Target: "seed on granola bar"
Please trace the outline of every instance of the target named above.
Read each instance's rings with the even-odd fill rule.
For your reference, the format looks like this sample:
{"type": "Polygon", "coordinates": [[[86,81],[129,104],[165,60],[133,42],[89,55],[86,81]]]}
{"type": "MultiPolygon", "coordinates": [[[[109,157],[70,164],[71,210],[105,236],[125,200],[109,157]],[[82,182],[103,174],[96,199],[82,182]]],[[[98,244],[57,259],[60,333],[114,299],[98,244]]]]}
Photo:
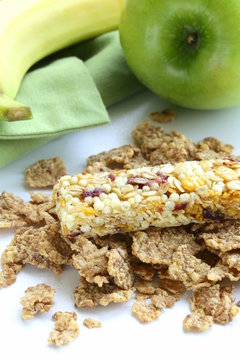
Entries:
{"type": "Polygon", "coordinates": [[[35,314],[39,312],[44,313],[49,312],[49,311],[54,304],[52,300],[53,297],[55,293],[55,289],[54,289],[49,286],[45,284],[39,284],[37,285],[32,287],[28,287],[25,291],[24,295],[21,299],[21,303],[23,307],[22,314],[22,319],[25,319],[23,320],[34,318],[35,314]]]}

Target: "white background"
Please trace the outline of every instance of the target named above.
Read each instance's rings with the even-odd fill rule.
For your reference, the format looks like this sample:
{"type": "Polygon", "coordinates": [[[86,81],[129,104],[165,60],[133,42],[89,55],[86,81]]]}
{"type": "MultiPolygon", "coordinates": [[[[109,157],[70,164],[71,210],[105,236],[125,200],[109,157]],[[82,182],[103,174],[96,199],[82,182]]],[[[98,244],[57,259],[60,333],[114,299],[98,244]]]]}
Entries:
{"type": "MultiPolygon", "coordinates": [[[[6,358],[31,359],[68,359],[72,357],[76,359],[119,359],[123,358],[146,359],[178,358],[189,359],[207,358],[222,359],[233,357],[238,358],[240,341],[240,315],[230,324],[226,326],[214,325],[208,332],[201,334],[185,334],[182,329],[182,321],[189,311],[189,304],[186,296],[171,309],[163,310],[159,319],[149,324],[140,324],[131,314],[131,302],[124,304],[112,304],[106,308],[100,307],[93,309],[75,309],[73,303],[73,291],[79,280],[78,273],[72,269],[68,268],[59,277],[47,270],[39,270],[27,265],[18,275],[16,283],[7,288],[0,289],[0,359],[6,358]],[[21,321],[21,313],[20,298],[28,286],[35,285],[44,282],[56,288],[55,305],[48,314],[40,315],[33,320],[21,321]],[[64,311],[76,311],[78,315],[78,321],[80,325],[80,336],[69,345],[58,349],[47,346],[47,340],[49,333],[54,327],[54,323],[51,319],[52,314],[57,310],[64,311]],[[99,329],[87,329],[81,324],[86,316],[102,320],[103,327],[99,329]]],[[[137,124],[143,122],[151,111],[158,111],[171,106],[148,92],[144,92],[110,109],[111,123],[103,126],[83,130],[77,133],[69,134],[35,150],[20,159],[0,170],[0,191],[5,190],[20,196],[26,200],[30,199],[24,181],[24,169],[37,160],[58,156],[62,157],[70,174],[79,173],[85,165],[87,156],[132,142],[131,132],[137,124]]],[[[236,153],[240,153],[240,107],[228,110],[205,112],[190,111],[174,107],[178,117],[173,123],[163,126],[167,129],[175,129],[196,141],[208,136],[213,136],[235,145],[236,153]]],[[[0,251],[2,252],[11,239],[13,233],[6,231],[0,231],[0,251]]],[[[240,300],[240,292],[236,291],[236,300],[240,300]]]]}

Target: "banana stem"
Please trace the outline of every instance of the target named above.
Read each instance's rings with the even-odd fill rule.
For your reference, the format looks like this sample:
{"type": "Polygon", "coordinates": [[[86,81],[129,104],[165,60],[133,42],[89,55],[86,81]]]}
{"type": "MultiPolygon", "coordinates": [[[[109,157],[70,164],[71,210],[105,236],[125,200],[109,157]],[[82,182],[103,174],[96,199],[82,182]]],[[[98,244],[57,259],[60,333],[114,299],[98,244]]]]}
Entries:
{"type": "Polygon", "coordinates": [[[0,90],[0,120],[11,122],[15,121],[24,120],[29,120],[33,118],[32,113],[30,108],[24,105],[17,102],[6,95],[0,90]]]}

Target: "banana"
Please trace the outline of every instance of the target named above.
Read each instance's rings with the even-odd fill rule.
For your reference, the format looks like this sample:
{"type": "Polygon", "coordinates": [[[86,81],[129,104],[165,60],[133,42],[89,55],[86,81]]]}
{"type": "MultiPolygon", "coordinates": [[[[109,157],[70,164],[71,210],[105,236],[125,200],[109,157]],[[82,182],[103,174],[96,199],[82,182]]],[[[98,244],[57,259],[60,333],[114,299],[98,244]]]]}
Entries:
{"type": "Polygon", "coordinates": [[[32,114],[29,107],[19,103],[14,100],[17,94],[23,78],[31,66],[41,59],[63,48],[78,42],[117,28],[119,23],[120,16],[125,0],[2,0],[0,3],[0,120],[11,121],[32,119],[32,114]]]}

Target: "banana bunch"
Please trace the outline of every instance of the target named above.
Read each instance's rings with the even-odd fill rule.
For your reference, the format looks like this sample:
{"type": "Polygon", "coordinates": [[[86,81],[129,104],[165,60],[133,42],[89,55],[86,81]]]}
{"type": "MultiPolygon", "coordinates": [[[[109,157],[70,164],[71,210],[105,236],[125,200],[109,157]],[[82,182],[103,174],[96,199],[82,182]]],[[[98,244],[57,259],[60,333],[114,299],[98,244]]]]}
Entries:
{"type": "Polygon", "coordinates": [[[14,101],[24,76],[30,67],[38,61],[46,56],[63,48],[78,42],[117,28],[119,23],[120,15],[125,0],[0,0],[0,120],[11,121],[31,119],[32,115],[31,111],[29,107],[14,101]]]}

